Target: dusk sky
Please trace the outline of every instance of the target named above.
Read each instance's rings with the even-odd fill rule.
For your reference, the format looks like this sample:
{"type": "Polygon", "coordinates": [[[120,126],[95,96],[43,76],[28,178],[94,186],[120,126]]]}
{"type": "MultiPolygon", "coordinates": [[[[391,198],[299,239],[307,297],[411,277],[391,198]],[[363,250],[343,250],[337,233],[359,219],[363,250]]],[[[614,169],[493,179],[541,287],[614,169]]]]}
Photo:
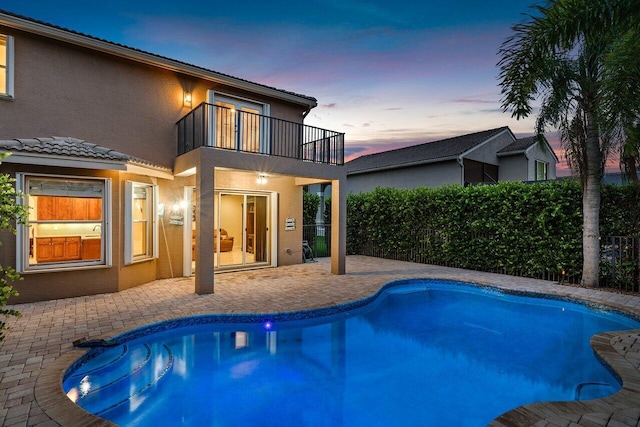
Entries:
{"type": "MultiPolygon", "coordinates": [[[[426,1],[336,0],[295,2],[287,1],[210,1],[107,0],[100,2],[61,0],[1,0],[0,8],[97,37],[197,65],[227,74],[317,98],[318,106],[308,116],[304,123],[346,133],[346,160],[357,156],[508,125],[518,137],[534,134],[534,117],[518,121],[500,109],[500,88],[498,84],[497,52],[501,44],[511,33],[510,26],[523,20],[533,2],[528,0],[430,0],[426,1]]],[[[567,175],[564,158],[557,146],[555,132],[546,135],[559,156],[558,175],[567,175]]]]}

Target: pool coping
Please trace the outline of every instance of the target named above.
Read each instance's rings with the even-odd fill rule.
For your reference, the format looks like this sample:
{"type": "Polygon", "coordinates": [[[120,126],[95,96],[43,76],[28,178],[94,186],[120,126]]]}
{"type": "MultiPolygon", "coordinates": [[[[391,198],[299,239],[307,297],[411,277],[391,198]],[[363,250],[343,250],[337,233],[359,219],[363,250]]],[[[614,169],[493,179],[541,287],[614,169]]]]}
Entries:
{"type": "MultiPolygon", "coordinates": [[[[640,400],[640,355],[633,348],[640,333],[640,329],[628,330],[604,332],[593,336],[589,342],[595,353],[622,382],[622,388],[612,395],[599,399],[580,401],[542,402],[533,403],[514,408],[495,418],[488,426],[495,427],[506,427],[516,425],[533,425],[543,420],[561,425],[586,419],[597,425],[605,425],[615,413],[620,417],[625,418],[625,411],[633,412],[631,419],[636,419],[640,400]],[[637,361],[635,365],[624,356],[628,353],[637,361]]],[[[627,308],[595,301],[581,297],[531,290],[512,289],[485,281],[472,281],[433,277],[412,277],[387,281],[370,295],[343,303],[304,310],[260,313],[199,314],[171,318],[136,327],[127,327],[101,338],[106,340],[148,330],[155,325],[161,325],[167,322],[181,322],[193,318],[215,317],[229,319],[255,319],[282,318],[288,320],[297,320],[326,317],[360,308],[372,303],[387,289],[417,281],[434,280],[494,289],[505,294],[543,298],[576,303],[599,309],[604,309],[640,319],[640,314],[627,308]]],[[[66,372],[71,366],[88,353],[89,349],[76,348],[63,354],[43,369],[36,380],[35,389],[35,400],[45,414],[60,425],[111,426],[118,425],[86,411],[69,399],[64,392],[62,384],[66,372]]]]}

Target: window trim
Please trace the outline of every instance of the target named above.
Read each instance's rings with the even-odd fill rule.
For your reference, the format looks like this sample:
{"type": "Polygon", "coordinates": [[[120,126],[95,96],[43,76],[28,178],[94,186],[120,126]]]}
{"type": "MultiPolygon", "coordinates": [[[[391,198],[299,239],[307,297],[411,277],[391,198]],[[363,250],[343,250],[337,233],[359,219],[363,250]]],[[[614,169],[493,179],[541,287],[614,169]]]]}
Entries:
{"type": "Polygon", "coordinates": [[[549,178],[549,163],[541,160],[536,159],[535,162],[535,171],[534,169],[535,177],[535,181],[547,181],[549,178]],[[539,164],[544,165],[544,175],[545,175],[544,179],[539,179],[538,176],[538,166],[539,164]]]}
{"type": "Polygon", "coordinates": [[[6,92],[0,92],[0,99],[5,99],[14,100],[14,40],[13,36],[5,35],[0,33],[0,38],[4,39],[6,43],[6,66],[4,70],[5,75],[6,79],[6,92]]]}
{"type": "Polygon", "coordinates": [[[108,268],[112,266],[112,243],[111,239],[112,233],[111,201],[112,197],[111,186],[111,179],[109,178],[74,175],[44,174],[40,173],[16,172],[16,189],[27,196],[17,200],[28,207],[29,199],[27,181],[31,178],[41,178],[86,181],[99,181],[103,183],[104,193],[102,200],[103,217],[102,222],[102,235],[104,255],[101,260],[93,260],[52,263],[29,265],[29,248],[30,226],[19,224],[16,231],[16,270],[21,274],[27,274],[49,272],[58,272],[102,268],[108,268]]]}
{"type": "Polygon", "coordinates": [[[157,231],[158,215],[157,207],[158,201],[158,186],[154,184],[127,180],[125,181],[124,214],[124,264],[127,265],[153,260],[158,258],[158,229],[157,231]],[[147,234],[151,239],[151,244],[147,246],[147,253],[143,255],[134,256],[133,251],[133,221],[134,187],[142,187],[150,189],[151,201],[149,201],[150,206],[149,210],[150,214],[147,225],[147,234]]]}

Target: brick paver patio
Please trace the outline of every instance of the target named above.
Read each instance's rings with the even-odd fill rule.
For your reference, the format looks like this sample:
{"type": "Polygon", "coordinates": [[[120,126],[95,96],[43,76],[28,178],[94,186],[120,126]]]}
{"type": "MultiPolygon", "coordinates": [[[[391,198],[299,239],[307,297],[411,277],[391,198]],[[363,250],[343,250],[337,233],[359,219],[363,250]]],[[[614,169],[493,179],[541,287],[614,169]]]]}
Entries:
{"type": "MultiPolygon", "coordinates": [[[[220,274],[216,276],[215,294],[202,296],[194,294],[193,280],[189,278],[159,280],[123,292],[13,306],[22,313],[22,317],[8,319],[9,330],[0,346],[0,421],[3,426],[111,425],[86,413],[65,397],[60,384],[63,371],[85,351],[74,348],[72,342],[80,338],[94,339],[107,338],[132,328],[167,319],[205,313],[268,313],[309,309],[338,304],[369,296],[389,281],[402,278],[441,278],[467,281],[510,289],[559,295],[584,299],[640,314],[640,297],[560,285],[546,281],[358,256],[347,257],[347,275],[331,276],[328,258],[315,263],[269,269],[220,274]]],[[[515,409],[494,421],[493,426],[537,425],[543,426],[638,426],[640,417],[640,330],[598,335],[591,341],[598,354],[613,365],[623,380],[623,389],[612,396],[600,400],[558,403],[538,403],[515,409]]]]}

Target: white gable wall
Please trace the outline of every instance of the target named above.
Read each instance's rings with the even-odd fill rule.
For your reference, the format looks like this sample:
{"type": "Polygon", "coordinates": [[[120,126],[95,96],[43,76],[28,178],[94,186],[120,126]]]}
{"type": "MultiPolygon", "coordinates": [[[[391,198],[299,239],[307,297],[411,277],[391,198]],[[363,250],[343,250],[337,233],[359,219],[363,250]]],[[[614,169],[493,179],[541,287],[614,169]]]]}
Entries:
{"type": "Polygon", "coordinates": [[[528,180],[532,181],[536,179],[535,164],[537,160],[549,163],[548,164],[548,179],[552,180],[556,178],[556,160],[554,154],[550,151],[552,149],[538,143],[537,143],[527,151],[528,163],[528,180]]]}
{"type": "MultiPolygon", "coordinates": [[[[484,143],[470,150],[464,157],[465,158],[488,164],[499,165],[499,161],[496,153],[516,140],[512,136],[512,135],[509,131],[505,131],[484,143]]],[[[499,172],[499,177],[501,180],[500,173],[500,169],[499,172]]]]}

